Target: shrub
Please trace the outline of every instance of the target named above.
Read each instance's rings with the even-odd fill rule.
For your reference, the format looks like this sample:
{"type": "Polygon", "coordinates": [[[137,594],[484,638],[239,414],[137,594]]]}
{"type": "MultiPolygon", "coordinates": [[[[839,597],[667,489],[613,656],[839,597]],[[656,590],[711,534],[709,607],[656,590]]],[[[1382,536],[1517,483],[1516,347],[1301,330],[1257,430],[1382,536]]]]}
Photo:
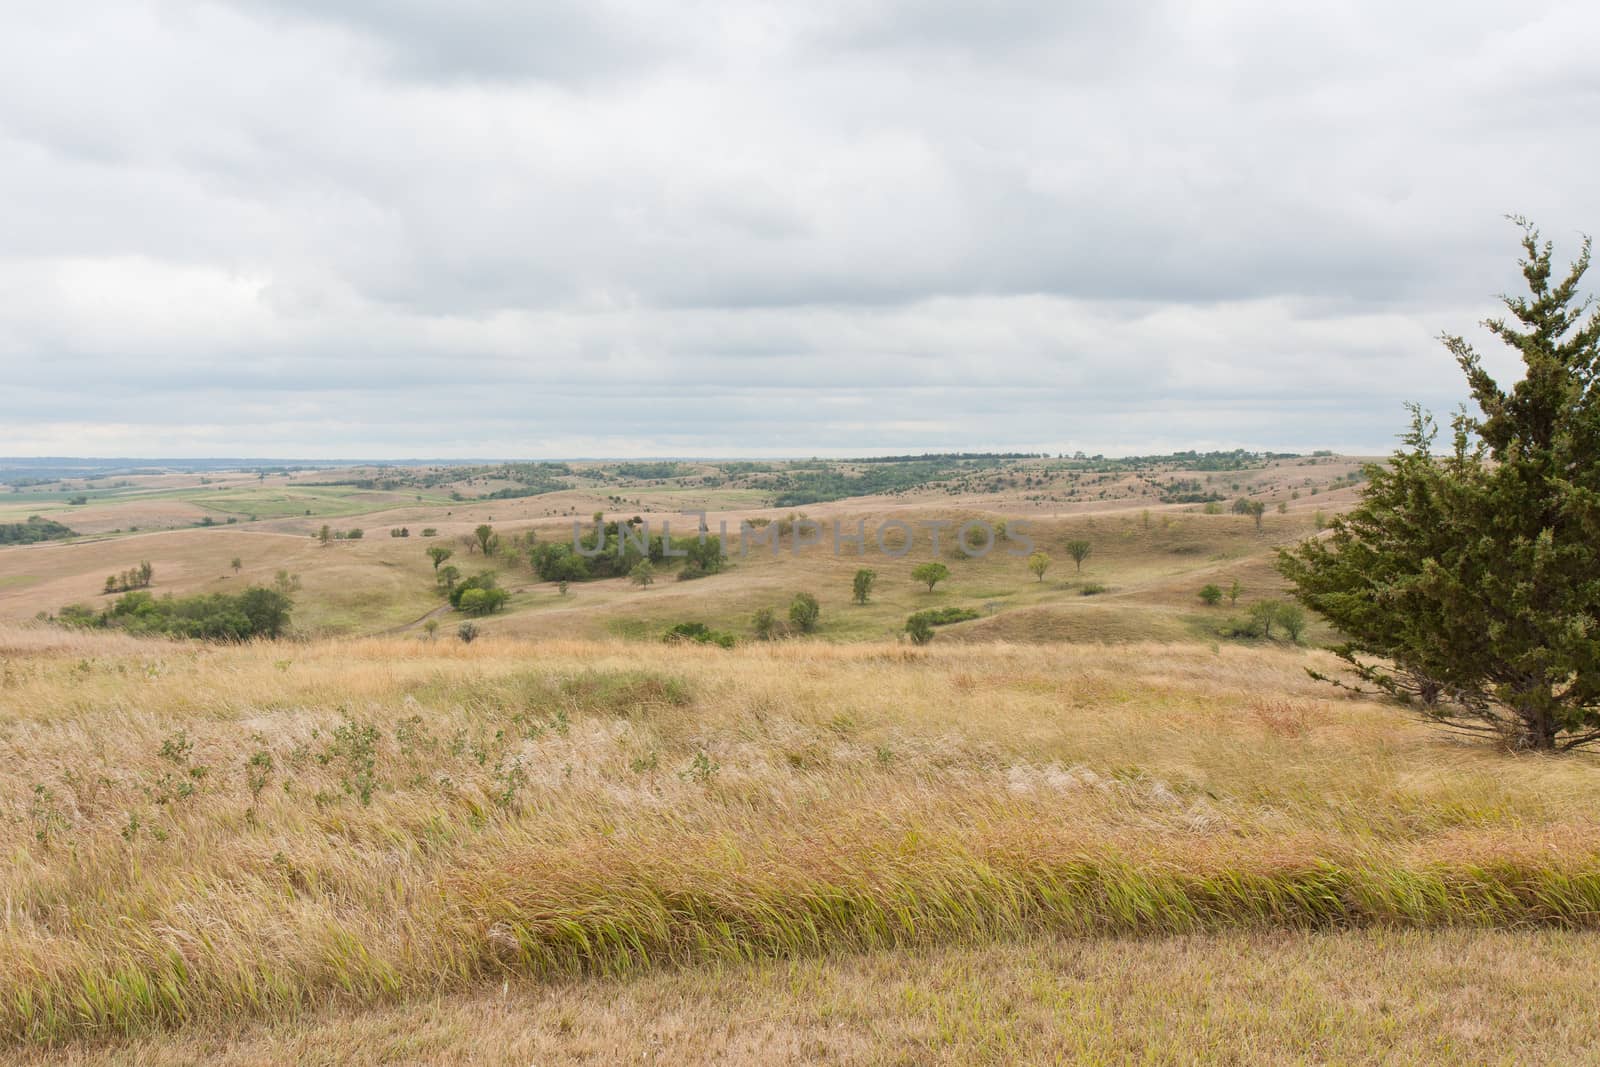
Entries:
{"type": "Polygon", "coordinates": [[[980,618],[982,614],[976,610],[951,606],[942,608],[925,609],[916,613],[915,616],[924,619],[932,626],[948,625],[980,618]]]}
{"type": "Polygon", "coordinates": [[[1079,590],[1081,596],[1093,596],[1101,594],[1109,590],[1106,585],[1096,582],[1083,583],[1079,590]]]}
{"type": "Polygon", "coordinates": [[[693,642],[703,644],[712,644],[728,649],[734,647],[735,639],[732,634],[713,630],[699,622],[686,622],[677,624],[667,631],[662,640],[669,642],[693,642]]]}
{"type": "Polygon", "coordinates": [[[770,607],[764,607],[757,610],[752,617],[752,626],[757,637],[762,640],[769,640],[773,637],[776,624],[775,612],[770,607]]]}
{"type": "Polygon", "coordinates": [[[1207,606],[1214,607],[1218,605],[1224,596],[1223,590],[1217,584],[1212,583],[1204,586],[1199,591],[1198,596],[1207,606]]]}
{"type": "Polygon", "coordinates": [[[859,605],[867,604],[876,576],[876,572],[869,569],[860,569],[855,572],[853,580],[853,590],[852,594],[854,602],[859,605]]]}
{"type": "Polygon", "coordinates": [[[480,634],[479,628],[473,622],[465,622],[458,627],[457,634],[458,638],[464,643],[469,644],[475,640],[480,634]]]}
{"type": "Polygon", "coordinates": [[[457,603],[458,610],[468,615],[481,616],[492,614],[503,606],[509,595],[506,590],[498,588],[470,588],[462,592],[457,603]]]}
{"type": "MultiPolygon", "coordinates": [[[[493,610],[504,604],[505,595],[503,590],[499,590],[496,575],[492,572],[484,572],[469,577],[453,585],[448,592],[451,605],[459,610],[467,610],[462,604],[472,592],[499,592],[503,595],[495,602],[493,610]]],[[[475,608],[491,602],[491,598],[473,597],[471,601],[475,608]]],[[[454,567],[445,570],[454,571],[454,567]]],[[[480,614],[487,613],[479,610],[480,614]]]]}
{"type": "Polygon", "coordinates": [[[820,605],[816,597],[808,593],[801,592],[795,596],[789,608],[789,620],[801,633],[810,633],[815,631],[820,617],[820,605]]]}
{"type": "Polygon", "coordinates": [[[907,618],[904,630],[915,645],[925,645],[933,639],[934,635],[933,625],[923,613],[916,613],[907,618]]]}

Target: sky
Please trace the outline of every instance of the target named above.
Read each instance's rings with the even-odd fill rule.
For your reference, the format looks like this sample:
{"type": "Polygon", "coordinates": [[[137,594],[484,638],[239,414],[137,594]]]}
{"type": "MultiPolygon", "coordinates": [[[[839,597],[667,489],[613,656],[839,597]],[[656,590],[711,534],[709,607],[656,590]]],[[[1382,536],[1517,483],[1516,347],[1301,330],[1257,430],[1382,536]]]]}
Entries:
{"type": "Polygon", "coordinates": [[[550,0],[72,0],[0,11],[0,455],[403,457],[823,456],[989,449],[1120,454],[1199,448],[1389,451],[1411,400],[1448,413],[1466,393],[1439,333],[1465,333],[1506,378],[1518,364],[1477,326],[1520,281],[1514,212],[1536,220],[1564,263],[1599,220],[1600,6],[1586,3],[1142,3],[1048,0],[550,0]]]}

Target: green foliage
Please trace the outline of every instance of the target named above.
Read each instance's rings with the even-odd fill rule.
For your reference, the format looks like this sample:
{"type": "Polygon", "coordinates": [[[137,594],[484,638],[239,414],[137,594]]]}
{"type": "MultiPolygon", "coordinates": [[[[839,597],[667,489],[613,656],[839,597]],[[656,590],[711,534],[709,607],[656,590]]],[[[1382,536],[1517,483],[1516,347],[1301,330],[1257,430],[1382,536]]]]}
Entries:
{"type": "Polygon", "coordinates": [[[854,603],[864,606],[869,600],[872,588],[876,578],[876,572],[870,569],[859,569],[854,573],[852,595],[854,603]]]}
{"type": "Polygon", "coordinates": [[[293,602],[279,590],[253,586],[238,594],[211,594],[180,598],[169,595],[157,598],[144,591],[127,592],[99,614],[84,605],[70,605],[61,609],[57,622],[71,626],[125,630],[129,633],[226,641],[240,641],[258,637],[278,638],[288,629],[293,602]]]}
{"type": "Polygon", "coordinates": [[[654,566],[647,558],[635,564],[629,573],[629,578],[634,585],[647,589],[654,583],[654,566]]]}
{"type": "Polygon", "coordinates": [[[477,616],[491,614],[503,607],[509,595],[507,591],[498,587],[497,576],[492,572],[483,572],[469,577],[454,585],[449,593],[450,605],[466,614],[477,616]]]}
{"type": "Polygon", "coordinates": [[[1277,621],[1288,640],[1292,643],[1298,644],[1303,636],[1307,621],[1306,611],[1298,604],[1284,602],[1279,604],[1277,615],[1277,621]]]}
{"type": "Polygon", "coordinates": [[[1202,587],[1198,594],[1199,598],[1208,606],[1214,607],[1218,605],[1224,596],[1223,590],[1213,582],[1202,587]]]}
{"type": "Polygon", "coordinates": [[[35,543],[50,540],[64,539],[77,536],[76,532],[61,523],[35,515],[20,523],[0,523],[0,545],[35,543]]]}
{"type": "Polygon", "coordinates": [[[789,619],[791,624],[802,633],[811,633],[815,631],[820,617],[820,604],[816,597],[811,594],[803,592],[794,596],[789,609],[789,619]]]}
{"type": "Polygon", "coordinates": [[[734,647],[735,639],[732,634],[714,630],[699,622],[687,622],[677,624],[667,631],[663,639],[668,642],[691,642],[705,644],[714,644],[720,647],[730,649],[734,647]]]}
{"type": "Polygon", "coordinates": [[[1042,582],[1044,576],[1053,561],[1050,556],[1042,551],[1036,551],[1028,557],[1027,564],[1029,571],[1035,575],[1037,580],[1042,582]]]}
{"type": "Polygon", "coordinates": [[[764,607],[757,610],[752,617],[752,627],[757,637],[762,640],[769,640],[773,637],[776,624],[775,612],[769,607],[764,607]]]}
{"type": "Polygon", "coordinates": [[[925,609],[914,614],[911,618],[924,620],[931,626],[935,627],[973,620],[981,617],[981,613],[975,610],[951,606],[951,607],[925,609]]]}
{"type": "Polygon", "coordinates": [[[1080,596],[1094,596],[1099,595],[1108,591],[1108,587],[1102,583],[1096,582],[1085,582],[1079,589],[1080,596]]]}
{"type": "Polygon", "coordinates": [[[470,644],[480,636],[480,631],[477,625],[470,621],[461,624],[458,628],[457,633],[458,638],[465,644],[470,644]]]}
{"type": "Polygon", "coordinates": [[[1066,550],[1075,563],[1077,572],[1081,572],[1082,563],[1090,556],[1092,549],[1091,543],[1086,540],[1076,539],[1067,541],[1065,546],[1066,550]]]}
{"type": "Polygon", "coordinates": [[[1411,428],[1388,465],[1367,467],[1368,484],[1356,509],[1332,520],[1332,534],[1281,553],[1278,562],[1300,602],[1326,616],[1349,640],[1337,650],[1361,679],[1417,707],[1435,721],[1504,738],[1514,746],[1542,750],[1576,747],[1600,740],[1600,311],[1578,294],[1590,257],[1589,241],[1564,277],[1553,279],[1551,246],[1521,219],[1527,296],[1503,297],[1511,318],[1484,323],[1523,360],[1524,374],[1509,390],[1501,389],[1470,345],[1457,336],[1442,339],[1466,376],[1480,415],[1461,412],[1452,420],[1452,447],[1440,456],[1431,450],[1438,428],[1420,408],[1413,408],[1411,428]]]}
{"type": "Polygon", "coordinates": [[[905,626],[905,631],[913,643],[917,645],[925,645],[934,638],[934,628],[931,622],[924,613],[916,613],[908,617],[905,626]]]}
{"type": "Polygon", "coordinates": [[[590,577],[589,561],[574,551],[570,544],[555,542],[540,543],[531,551],[530,559],[533,570],[542,581],[561,583],[586,580],[590,577]]]}
{"type": "Polygon", "coordinates": [[[932,592],[937,583],[946,579],[951,575],[949,569],[945,564],[938,562],[928,562],[919,565],[912,570],[911,574],[912,580],[927,584],[929,592],[932,592]]]}
{"type": "Polygon", "coordinates": [[[509,595],[506,590],[499,588],[470,588],[460,593],[456,607],[464,614],[481,617],[496,612],[503,606],[509,595]]]}
{"type": "Polygon", "coordinates": [[[496,544],[496,539],[493,527],[488,524],[480,524],[473,532],[473,537],[479,549],[486,557],[492,555],[496,544]]]}
{"type": "Polygon", "coordinates": [[[433,545],[426,548],[426,553],[432,562],[434,571],[437,573],[441,565],[447,560],[453,556],[453,549],[440,545],[433,545]]]}
{"type": "Polygon", "coordinates": [[[136,568],[131,568],[116,575],[111,575],[106,578],[102,591],[108,594],[148,588],[153,579],[153,565],[148,561],[144,561],[136,568]]]}

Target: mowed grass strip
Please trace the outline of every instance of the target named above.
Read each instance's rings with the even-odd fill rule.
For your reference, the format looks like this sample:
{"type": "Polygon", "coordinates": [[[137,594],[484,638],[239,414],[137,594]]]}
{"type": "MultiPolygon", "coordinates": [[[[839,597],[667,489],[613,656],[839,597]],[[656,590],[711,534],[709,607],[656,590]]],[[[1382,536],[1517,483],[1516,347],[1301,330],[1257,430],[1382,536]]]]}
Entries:
{"type": "Polygon", "coordinates": [[[1592,927],[1600,916],[1594,763],[1581,759],[1531,759],[1452,743],[1385,708],[1333,696],[1304,678],[1325,657],[1304,651],[1155,645],[1106,647],[821,645],[799,642],[734,650],[594,643],[364,641],[210,648],[38,630],[0,632],[0,843],[0,1032],[13,1041],[49,1043],[299,1012],[320,1005],[407,1002],[514,976],[634,975],[666,967],[1010,940],[1046,933],[1168,935],[1224,930],[1377,926],[1592,927]]]}

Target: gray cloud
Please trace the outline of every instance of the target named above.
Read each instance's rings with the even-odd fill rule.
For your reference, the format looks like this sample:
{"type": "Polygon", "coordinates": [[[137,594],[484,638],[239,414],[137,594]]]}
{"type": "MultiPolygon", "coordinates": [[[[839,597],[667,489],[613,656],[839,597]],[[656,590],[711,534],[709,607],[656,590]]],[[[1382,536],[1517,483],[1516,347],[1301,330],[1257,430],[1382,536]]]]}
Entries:
{"type": "Polygon", "coordinates": [[[0,451],[360,455],[900,451],[932,447],[1145,448],[1227,446],[1388,448],[1405,398],[1448,408],[1463,390],[1433,334],[1470,328],[1516,280],[1507,210],[1529,213],[1566,247],[1590,218],[1600,15],[1579,4],[1463,5],[1442,23],[1431,4],[1364,3],[1310,12],[1252,4],[1162,5],[913,2],[520,4],[105,1],[5,15],[0,29],[0,258],[0,451]]]}

